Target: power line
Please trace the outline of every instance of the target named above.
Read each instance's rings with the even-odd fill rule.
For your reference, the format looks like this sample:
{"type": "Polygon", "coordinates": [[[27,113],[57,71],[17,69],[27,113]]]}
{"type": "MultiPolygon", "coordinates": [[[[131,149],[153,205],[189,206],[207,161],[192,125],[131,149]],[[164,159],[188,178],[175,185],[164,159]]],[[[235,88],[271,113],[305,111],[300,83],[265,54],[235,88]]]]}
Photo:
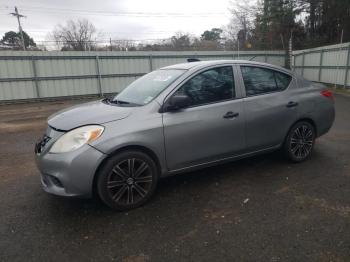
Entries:
{"type": "MultiPolygon", "coordinates": [[[[149,18],[158,17],[196,17],[205,16],[203,17],[212,16],[220,16],[229,14],[224,12],[204,12],[198,13],[168,12],[120,12],[97,10],[82,10],[70,9],[33,6],[21,6],[21,10],[25,10],[27,12],[38,12],[45,13],[49,12],[54,13],[59,13],[59,12],[90,15],[107,16],[147,17],[149,18]]],[[[157,34],[169,34],[173,32],[167,31],[148,31],[143,33],[144,34],[150,36],[157,34]]],[[[117,41],[156,41],[163,40],[165,39],[118,39],[117,41]]],[[[101,34],[106,37],[107,34],[126,34],[130,31],[121,32],[123,31],[116,31],[114,32],[102,32],[101,34]]],[[[50,32],[45,30],[28,30],[28,32],[37,32],[39,33],[50,32]]],[[[6,6],[5,8],[1,7],[0,6],[0,10],[6,10],[10,9],[6,6]]],[[[20,30],[22,35],[22,27],[21,29],[19,18],[18,18],[20,30]]],[[[99,41],[102,42],[109,41],[109,39],[99,41]]],[[[22,41],[23,47],[25,48],[23,39],[22,41]]],[[[40,41],[48,43],[51,41],[40,41]]],[[[16,13],[10,13],[15,16],[16,16],[16,13]]],[[[21,17],[25,17],[21,15],[17,13],[21,17]]]]}
{"type": "Polygon", "coordinates": [[[150,18],[159,17],[208,17],[215,16],[230,15],[230,13],[224,12],[208,12],[194,13],[172,12],[121,12],[123,11],[117,12],[109,11],[83,10],[58,8],[40,7],[30,7],[22,6],[22,9],[28,12],[42,12],[42,11],[54,13],[69,13],[89,15],[117,16],[140,17],[146,17],[150,18]]]}
{"type": "MultiPolygon", "coordinates": [[[[130,33],[130,31],[105,31],[98,33],[104,35],[111,34],[117,34],[130,33]]],[[[150,30],[146,31],[148,32],[143,32],[143,34],[149,34],[166,33],[173,33],[170,31],[164,31],[160,30],[158,31],[150,30]]],[[[32,30],[28,29],[25,31],[38,33],[42,32],[44,33],[46,32],[50,32],[50,30],[32,30]]],[[[9,30],[0,30],[0,32],[6,32],[9,30]]]]}
{"type": "MultiPolygon", "coordinates": [[[[83,42],[90,43],[104,43],[112,41],[113,42],[125,42],[129,41],[129,42],[148,41],[164,41],[172,39],[170,38],[154,38],[136,39],[130,39],[124,38],[126,39],[108,39],[90,40],[85,41],[83,42]]],[[[47,43],[79,43],[79,41],[73,40],[75,41],[71,41],[53,40],[41,40],[36,42],[47,43]]]]}
{"type": "MultiPolygon", "coordinates": [[[[108,42],[110,37],[112,35],[121,35],[130,33],[130,31],[110,31],[108,32],[101,32],[99,33],[100,37],[97,38],[100,39],[105,39],[104,37],[109,37],[105,40],[107,41],[108,39],[108,42]]],[[[155,36],[159,34],[165,34],[169,35],[174,33],[172,31],[152,30],[146,32],[142,32],[142,35],[148,36],[150,37],[155,36]]],[[[48,33],[51,31],[49,30],[33,30],[27,29],[26,32],[30,34],[33,33],[48,33]]],[[[144,39],[133,39],[136,41],[148,41],[164,39],[165,38],[148,38],[144,39]]],[[[38,40],[41,42],[55,42],[57,41],[43,40],[38,40]]],[[[114,40],[112,41],[116,41],[122,40],[121,41],[131,40],[126,38],[121,39],[114,40]]],[[[8,30],[0,30],[0,33],[4,33],[8,32],[8,30]]],[[[126,36],[121,36],[124,37],[126,36]]]]}
{"type": "MultiPolygon", "coordinates": [[[[117,45],[132,44],[130,45],[143,44],[152,44],[170,42],[172,38],[149,38],[147,39],[104,39],[94,40],[82,41],[86,44],[93,44],[98,46],[105,45],[113,45],[111,44],[117,45]]],[[[50,40],[43,40],[41,41],[36,41],[37,44],[46,46],[50,46],[67,45],[81,44],[81,42],[76,40],[72,41],[50,40]]]]}

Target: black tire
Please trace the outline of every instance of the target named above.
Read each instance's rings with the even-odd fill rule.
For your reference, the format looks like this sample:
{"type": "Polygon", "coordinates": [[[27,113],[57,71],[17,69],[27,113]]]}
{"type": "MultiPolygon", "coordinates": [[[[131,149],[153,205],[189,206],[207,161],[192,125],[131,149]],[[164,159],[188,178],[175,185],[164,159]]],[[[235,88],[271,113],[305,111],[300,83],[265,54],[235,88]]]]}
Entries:
{"type": "Polygon", "coordinates": [[[288,134],[284,143],[283,150],[285,154],[288,159],[294,162],[301,162],[307,160],[311,156],[313,149],[315,141],[316,135],[315,128],[309,122],[303,121],[298,122],[290,129],[288,134]]]}
{"type": "Polygon", "coordinates": [[[159,177],[159,173],[156,165],[152,158],[140,151],[125,151],[111,157],[106,161],[98,172],[97,183],[97,191],[102,201],[107,205],[113,209],[120,211],[128,210],[136,208],[147,202],[153,194],[156,188],[159,177]]]}

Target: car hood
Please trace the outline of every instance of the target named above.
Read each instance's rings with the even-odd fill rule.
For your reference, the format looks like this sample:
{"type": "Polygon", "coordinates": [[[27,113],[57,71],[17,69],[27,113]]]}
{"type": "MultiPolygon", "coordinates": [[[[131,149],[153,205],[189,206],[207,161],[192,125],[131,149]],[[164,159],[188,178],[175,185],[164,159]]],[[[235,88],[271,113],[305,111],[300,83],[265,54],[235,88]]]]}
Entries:
{"type": "Polygon", "coordinates": [[[133,107],[122,107],[114,105],[107,104],[101,101],[95,101],[78,105],[62,110],[52,115],[48,119],[48,124],[52,127],[56,129],[67,131],[77,127],[86,125],[95,124],[102,124],[108,122],[124,119],[130,115],[134,109],[133,107]]]}

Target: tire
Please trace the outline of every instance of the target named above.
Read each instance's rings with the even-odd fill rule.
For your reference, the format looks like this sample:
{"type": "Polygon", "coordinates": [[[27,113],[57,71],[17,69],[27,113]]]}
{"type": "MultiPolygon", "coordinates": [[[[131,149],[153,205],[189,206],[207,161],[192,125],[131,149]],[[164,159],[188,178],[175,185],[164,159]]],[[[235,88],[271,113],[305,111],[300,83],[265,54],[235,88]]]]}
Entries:
{"type": "Polygon", "coordinates": [[[156,165],[152,158],[140,151],[125,151],[109,158],[104,164],[98,173],[97,182],[97,191],[99,196],[104,203],[113,209],[120,211],[128,210],[136,208],[147,202],[153,194],[156,188],[159,177],[159,173],[156,165]]]}
{"type": "Polygon", "coordinates": [[[301,162],[307,160],[311,156],[313,149],[315,141],[316,135],[315,128],[308,122],[304,121],[300,121],[293,125],[288,134],[284,143],[283,150],[285,154],[288,159],[294,162],[301,162]]]}

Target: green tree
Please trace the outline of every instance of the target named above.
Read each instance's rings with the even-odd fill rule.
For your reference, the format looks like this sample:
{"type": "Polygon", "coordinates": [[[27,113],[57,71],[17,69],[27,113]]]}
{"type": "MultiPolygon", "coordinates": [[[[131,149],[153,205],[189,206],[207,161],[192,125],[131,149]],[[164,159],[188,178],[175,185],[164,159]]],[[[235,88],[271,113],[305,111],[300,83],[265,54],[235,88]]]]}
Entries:
{"type": "Polygon", "coordinates": [[[219,41],[221,39],[221,35],[223,32],[223,30],[218,28],[212,28],[209,32],[209,30],[204,31],[204,32],[201,36],[201,40],[210,41],[219,41]]]}
{"type": "Polygon", "coordinates": [[[322,45],[339,43],[343,32],[343,42],[350,41],[350,0],[299,0],[300,5],[303,7],[306,15],[305,24],[305,29],[307,33],[307,40],[306,44],[313,47],[322,45]]]}
{"type": "MultiPolygon", "coordinates": [[[[10,32],[6,32],[1,41],[1,43],[15,47],[21,47],[22,45],[21,40],[21,36],[19,32],[9,31],[10,32]]],[[[36,44],[32,38],[24,31],[23,32],[23,36],[26,49],[27,48],[37,47],[36,46],[36,44]]]]}
{"type": "Polygon", "coordinates": [[[300,43],[305,36],[304,31],[304,26],[302,22],[295,19],[302,13],[303,9],[296,0],[264,0],[259,7],[259,11],[256,16],[255,27],[252,31],[255,44],[259,49],[281,49],[288,50],[288,42],[292,34],[296,43],[300,43]]]}
{"type": "Polygon", "coordinates": [[[255,47],[263,49],[283,49],[287,50],[289,37],[293,34],[293,48],[297,49],[314,47],[323,45],[339,43],[343,34],[343,42],[350,41],[350,0],[262,0],[259,5],[259,10],[256,14],[253,32],[255,47]]]}

